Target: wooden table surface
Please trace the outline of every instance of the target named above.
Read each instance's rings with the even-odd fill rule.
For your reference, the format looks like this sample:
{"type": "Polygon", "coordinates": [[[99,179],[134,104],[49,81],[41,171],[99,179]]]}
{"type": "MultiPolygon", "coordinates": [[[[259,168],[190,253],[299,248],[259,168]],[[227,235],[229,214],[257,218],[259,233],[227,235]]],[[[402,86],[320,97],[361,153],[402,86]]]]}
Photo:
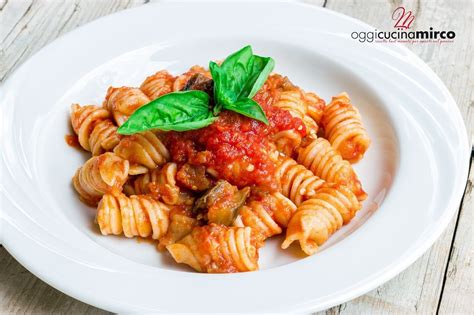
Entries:
{"type": "MultiPolygon", "coordinates": [[[[473,264],[473,237],[472,230],[474,203],[473,191],[474,171],[472,167],[463,199],[456,214],[446,230],[432,248],[406,270],[387,283],[361,297],[322,312],[327,314],[382,313],[424,314],[440,313],[445,314],[461,314],[474,313],[473,264]]],[[[443,44],[412,44],[407,46],[426,62],[442,80],[451,92],[461,111],[468,129],[468,134],[472,139],[474,102],[473,31],[473,0],[455,1],[444,0],[424,1],[413,1],[311,0],[306,2],[346,14],[368,23],[380,30],[390,30],[393,26],[391,15],[394,9],[401,5],[412,10],[416,17],[412,29],[428,29],[431,25],[437,29],[455,30],[456,34],[455,43],[443,44]]],[[[0,82],[4,81],[20,64],[48,43],[79,26],[105,15],[121,10],[146,4],[147,0],[0,0],[0,82]]],[[[29,272],[13,259],[4,248],[0,246],[0,313],[106,313],[101,310],[71,298],[44,283],[29,272]]]]}

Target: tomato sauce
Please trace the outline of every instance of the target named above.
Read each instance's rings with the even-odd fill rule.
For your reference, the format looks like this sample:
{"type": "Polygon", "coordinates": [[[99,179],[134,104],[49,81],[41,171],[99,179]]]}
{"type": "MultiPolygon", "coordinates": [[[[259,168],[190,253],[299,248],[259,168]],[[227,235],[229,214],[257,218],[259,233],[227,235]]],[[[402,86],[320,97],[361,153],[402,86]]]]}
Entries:
{"type": "Polygon", "coordinates": [[[184,132],[170,132],[166,138],[167,146],[170,150],[173,161],[180,163],[189,163],[195,165],[204,165],[221,179],[225,179],[231,183],[240,187],[252,185],[264,186],[272,189],[276,189],[273,179],[275,166],[269,154],[273,151],[271,138],[275,133],[285,130],[294,130],[304,136],[307,131],[301,119],[292,117],[290,112],[271,106],[277,97],[278,89],[272,88],[270,84],[265,84],[253,99],[263,107],[269,121],[269,125],[230,111],[223,111],[215,122],[209,126],[201,129],[184,132]]]}
{"type": "MultiPolygon", "coordinates": [[[[239,271],[231,259],[228,259],[224,253],[226,247],[220,246],[227,229],[224,225],[211,224],[194,229],[192,233],[196,241],[198,250],[202,258],[200,262],[208,273],[234,273],[239,271]]],[[[229,255],[230,251],[225,254],[229,255]]]]}
{"type": "Polygon", "coordinates": [[[65,138],[65,140],[68,145],[77,149],[81,148],[80,144],[79,143],[77,135],[66,135],[65,138]]]}

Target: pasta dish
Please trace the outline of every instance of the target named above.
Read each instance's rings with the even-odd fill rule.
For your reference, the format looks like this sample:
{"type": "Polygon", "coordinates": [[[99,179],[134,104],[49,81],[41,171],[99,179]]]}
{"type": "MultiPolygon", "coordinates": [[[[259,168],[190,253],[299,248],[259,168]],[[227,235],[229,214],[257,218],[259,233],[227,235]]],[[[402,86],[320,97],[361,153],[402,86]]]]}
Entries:
{"type": "Polygon", "coordinates": [[[102,105],[71,105],[71,124],[76,135],[66,137],[69,143],[77,142],[78,146],[91,153],[91,157],[76,171],[72,181],[80,199],[88,205],[97,208],[96,221],[102,235],[123,235],[128,238],[137,237],[151,239],[163,253],[199,272],[218,273],[253,271],[258,269],[259,250],[268,238],[280,234],[286,235],[280,248],[287,249],[294,241],[306,255],[313,255],[330,236],[354,217],[367,196],[352,165],[362,159],[371,142],[358,112],[346,92],[335,96],[327,103],[316,94],[302,90],[286,77],[273,72],[274,62],[272,58],[255,55],[248,45],[219,62],[210,61],[209,68],[194,66],[184,73],[175,77],[166,70],[161,70],[147,77],[139,87],[109,87],[102,105]]]}

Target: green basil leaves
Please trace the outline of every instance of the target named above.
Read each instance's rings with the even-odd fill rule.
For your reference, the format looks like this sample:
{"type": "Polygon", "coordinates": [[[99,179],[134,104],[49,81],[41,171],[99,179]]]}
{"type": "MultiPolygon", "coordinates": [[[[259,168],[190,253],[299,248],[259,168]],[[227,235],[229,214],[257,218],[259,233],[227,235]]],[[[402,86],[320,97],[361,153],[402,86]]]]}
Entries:
{"type": "Polygon", "coordinates": [[[246,98],[229,105],[224,105],[224,109],[230,110],[236,112],[240,114],[263,122],[268,125],[268,121],[264,111],[259,104],[252,99],[246,98]]]}
{"type": "Polygon", "coordinates": [[[251,46],[247,46],[228,56],[220,66],[211,61],[209,67],[214,83],[214,102],[212,109],[209,103],[209,95],[201,91],[183,91],[166,94],[140,108],[118,129],[118,133],[127,135],[152,129],[183,131],[197,129],[207,126],[217,119],[217,115],[224,109],[233,111],[268,124],[268,120],[261,106],[256,102],[252,98],[263,85],[275,64],[273,58],[254,55],[251,46]]]}
{"type": "Polygon", "coordinates": [[[225,59],[220,67],[214,62],[210,61],[209,68],[214,80],[214,96],[216,103],[215,111],[220,111],[221,108],[234,111],[244,115],[248,117],[256,119],[268,124],[268,121],[263,110],[258,103],[254,102],[251,98],[255,95],[262,86],[270,73],[274,67],[274,60],[269,57],[263,57],[254,55],[250,46],[247,46],[232,54],[225,59]]]}
{"type": "Polygon", "coordinates": [[[143,106],[136,110],[132,116],[118,129],[118,133],[127,135],[152,129],[158,129],[166,131],[172,130],[177,131],[183,131],[197,129],[207,126],[217,119],[209,110],[209,95],[202,91],[183,91],[166,94],[143,106]]]}

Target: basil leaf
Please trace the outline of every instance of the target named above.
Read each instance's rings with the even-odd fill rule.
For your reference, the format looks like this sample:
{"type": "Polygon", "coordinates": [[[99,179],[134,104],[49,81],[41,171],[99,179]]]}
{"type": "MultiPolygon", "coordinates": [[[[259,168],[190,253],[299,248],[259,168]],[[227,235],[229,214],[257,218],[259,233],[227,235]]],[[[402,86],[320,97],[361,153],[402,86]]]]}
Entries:
{"type": "Polygon", "coordinates": [[[210,61],[209,68],[214,81],[214,99],[216,104],[213,110],[215,116],[221,111],[222,107],[259,120],[268,123],[262,108],[257,103],[250,100],[258,91],[264,83],[273,69],[275,64],[273,58],[254,55],[250,45],[245,47],[227,57],[220,67],[214,62],[210,61]]]}
{"type": "Polygon", "coordinates": [[[166,131],[172,130],[177,131],[183,131],[202,128],[212,123],[218,117],[214,117],[209,109],[209,95],[202,91],[191,91],[183,91],[166,94],[141,107],[135,111],[123,125],[119,127],[118,134],[128,135],[152,129],[158,129],[166,131]]]}
{"type": "MultiPolygon", "coordinates": [[[[229,104],[237,101],[241,95],[244,89],[247,84],[253,68],[253,54],[251,46],[248,45],[236,52],[228,56],[222,63],[220,67],[221,71],[221,76],[223,77],[221,86],[222,94],[226,94],[231,102],[224,102],[228,99],[220,99],[225,104],[229,104]]],[[[246,95],[242,96],[246,98],[246,95]]]]}
{"type": "Polygon", "coordinates": [[[232,54],[226,58],[220,67],[215,63],[211,61],[209,65],[210,71],[215,82],[215,98],[218,103],[227,104],[231,104],[241,99],[248,98],[252,98],[262,86],[273,69],[275,64],[273,59],[269,57],[263,57],[254,55],[250,46],[247,46],[232,54]]]}
{"type": "Polygon", "coordinates": [[[268,125],[269,123],[265,114],[265,113],[260,105],[252,99],[247,98],[238,101],[235,103],[227,105],[223,105],[224,109],[230,110],[251,118],[261,121],[268,125]]]}
{"type": "Polygon", "coordinates": [[[209,69],[211,73],[214,83],[214,96],[215,104],[213,110],[214,115],[218,115],[222,108],[222,103],[229,103],[229,104],[233,102],[233,98],[231,95],[227,95],[226,90],[223,86],[224,84],[225,76],[223,72],[216,63],[211,61],[209,64],[209,69]]]}
{"type": "Polygon", "coordinates": [[[270,57],[263,57],[255,55],[253,57],[253,61],[251,73],[247,82],[247,84],[241,94],[242,94],[246,97],[251,98],[258,92],[265,82],[273,69],[275,65],[274,60],[270,57]]]}

